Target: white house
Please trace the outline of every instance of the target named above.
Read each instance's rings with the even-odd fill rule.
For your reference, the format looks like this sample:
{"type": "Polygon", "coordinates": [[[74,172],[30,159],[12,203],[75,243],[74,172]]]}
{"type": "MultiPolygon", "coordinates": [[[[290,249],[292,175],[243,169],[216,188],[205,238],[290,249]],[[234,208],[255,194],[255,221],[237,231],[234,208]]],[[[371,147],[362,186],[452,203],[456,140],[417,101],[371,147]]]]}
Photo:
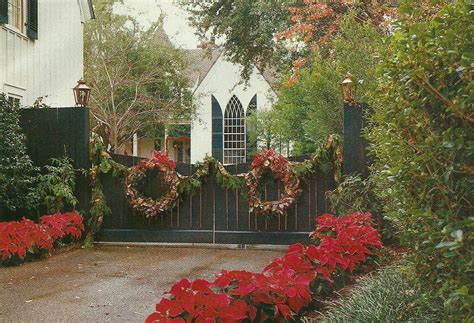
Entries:
{"type": "Polygon", "coordinates": [[[254,110],[269,110],[276,95],[271,85],[277,80],[271,72],[262,73],[255,67],[247,83],[243,82],[241,76],[241,66],[228,61],[217,47],[209,52],[204,49],[187,50],[186,53],[191,65],[187,73],[192,85],[193,99],[195,114],[190,123],[178,125],[171,125],[165,133],[163,138],[135,138],[133,144],[126,149],[127,153],[144,157],[150,156],[151,152],[158,149],[167,152],[172,159],[178,162],[195,163],[203,160],[206,155],[212,156],[226,164],[242,163],[246,161],[247,147],[247,134],[246,117],[254,110]]]}
{"type": "Polygon", "coordinates": [[[83,75],[83,23],[94,17],[91,0],[0,0],[0,92],[4,92],[12,102],[25,106],[33,105],[37,98],[43,97],[43,103],[55,107],[66,107],[75,105],[72,89],[83,75]]]}
{"type": "Polygon", "coordinates": [[[206,155],[212,156],[226,164],[233,164],[245,162],[247,151],[247,133],[246,118],[253,110],[267,110],[271,108],[272,102],[276,97],[276,93],[272,90],[270,75],[261,73],[255,66],[247,83],[242,82],[240,66],[225,59],[224,55],[217,52],[211,58],[213,62],[209,69],[197,78],[196,84],[193,96],[193,103],[196,109],[196,115],[191,124],[191,154],[190,159],[192,163],[202,161],[206,155]]]}

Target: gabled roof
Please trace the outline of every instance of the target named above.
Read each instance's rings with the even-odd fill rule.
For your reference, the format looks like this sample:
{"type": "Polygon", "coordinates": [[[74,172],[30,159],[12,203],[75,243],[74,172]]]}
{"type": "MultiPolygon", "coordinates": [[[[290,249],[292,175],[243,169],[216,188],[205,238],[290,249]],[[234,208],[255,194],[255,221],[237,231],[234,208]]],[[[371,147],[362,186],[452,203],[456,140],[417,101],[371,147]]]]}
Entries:
{"type": "Polygon", "coordinates": [[[186,73],[188,76],[194,89],[198,88],[201,83],[209,72],[215,63],[222,53],[220,49],[215,48],[210,50],[196,48],[198,49],[194,49],[184,50],[189,64],[186,73]]]}
{"type": "MultiPolygon", "coordinates": [[[[210,49],[204,49],[198,48],[196,49],[190,49],[185,51],[189,64],[188,70],[186,71],[193,86],[193,89],[197,89],[219,58],[223,53],[222,49],[216,48],[210,49]]],[[[268,68],[263,71],[258,70],[263,77],[269,84],[273,88],[280,80],[280,76],[274,68],[268,68]]]]}
{"type": "Polygon", "coordinates": [[[163,24],[161,24],[154,30],[153,40],[155,43],[156,44],[160,44],[165,45],[170,47],[174,47],[174,46],[166,33],[164,29],[163,24]]]}
{"type": "Polygon", "coordinates": [[[281,80],[281,75],[276,69],[271,67],[267,67],[263,72],[261,70],[260,72],[265,79],[270,85],[272,88],[276,86],[281,80]]]}

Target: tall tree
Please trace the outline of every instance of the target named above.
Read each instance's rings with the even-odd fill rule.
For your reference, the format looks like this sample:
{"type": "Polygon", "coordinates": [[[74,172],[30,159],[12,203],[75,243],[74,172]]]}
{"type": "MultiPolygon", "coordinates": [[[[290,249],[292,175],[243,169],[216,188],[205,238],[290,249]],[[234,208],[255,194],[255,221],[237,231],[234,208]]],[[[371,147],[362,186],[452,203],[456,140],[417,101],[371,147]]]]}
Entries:
{"type": "Polygon", "coordinates": [[[222,40],[224,52],[231,62],[242,64],[242,76],[247,80],[255,64],[260,70],[266,68],[269,64],[278,65],[274,63],[285,58],[286,49],[276,42],[275,35],[286,28],[290,23],[290,13],[287,9],[295,0],[242,0],[230,1],[226,0],[206,1],[182,0],[181,5],[191,13],[191,23],[197,29],[197,33],[203,41],[212,42],[216,39],[222,40]]]}
{"type": "Polygon", "coordinates": [[[111,148],[112,152],[120,152],[135,133],[140,130],[154,128],[166,123],[189,119],[191,111],[187,80],[183,72],[186,66],[186,61],[181,53],[156,34],[162,20],[152,25],[149,29],[143,30],[133,17],[114,14],[113,10],[114,0],[94,0],[96,19],[85,26],[85,78],[92,88],[90,108],[95,124],[95,130],[111,148]]]}
{"type": "Polygon", "coordinates": [[[343,17],[350,12],[356,12],[358,21],[370,23],[383,33],[387,31],[390,21],[387,17],[396,15],[395,9],[398,4],[398,0],[385,1],[381,0],[338,0],[334,1],[314,0],[221,0],[207,1],[181,0],[180,2],[191,14],[191,21],[201,39],[209,42],[218,39],[223,42],[223,48],[226,55],[230,60],[243,66],[242,75],[247,80],[254,64],[262,70],[270,65],[279,68],[293,60],[293,66],[292,82],[296,81],[299,69],[311,58],[311,52],[318,49],[338,35],[343,17]]]}
{"type": "Polygon", "coordinates": [[[296,52],[292,73],[289,79],[289,85],[293,84],[298,80],[300,69],[308,63],[312,58],[315,51],[324,56],[330,53],[332,48],[332,40],[336,38],[341,34],[345,17],[349,14],[355,15],[356,21],[353,23],[366,23],[372,26],[382,34],[386,34],[390,29],[391,18],[396,16],[396,7],[399,5],[397,0],[388,1],[384,0],[363,0],[359,1],[347,0],[326,1],[322,0],[304,0],[302,4],[297,1],[295,4],[288,9],[291,13],[291,23],[288,28],[277,35],[278,40],[289,40],[293,46],[292,51],[296,52]]]}
{"type": "MultiPolygon", "coordinates": [[[[367,101],[367,95],[375,85],[375,71],[379,61],[380,48],[382,48],[383,38],[380,34],[371,24],[358,22],[356,12],[350,12],[341,20],[339,34],[327,44],[332,49],[325,55],[318,51],[312,54],[312,62],[301,70],[299,80],[290,86],[285,83],[281,86],[279,98],[275,107],[277,111],[277,121],[288,139],[294,143],[294,154],[310,154],[321,142],[326,140],[328,135],[334,133],[342,133],[342,100],[340,94],[340,83],[344,75],[349,71],[363,82],[359,87],[358,101],[367,101]]],[[[289,70],[288,75],[293,72],[289,70]]]]}

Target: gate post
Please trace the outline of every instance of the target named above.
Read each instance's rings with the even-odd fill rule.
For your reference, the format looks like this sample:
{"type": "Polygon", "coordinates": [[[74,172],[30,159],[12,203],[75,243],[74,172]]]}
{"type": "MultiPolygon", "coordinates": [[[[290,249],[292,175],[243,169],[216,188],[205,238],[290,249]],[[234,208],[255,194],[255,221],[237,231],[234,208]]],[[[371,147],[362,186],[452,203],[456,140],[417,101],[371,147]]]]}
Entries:
{"type": "Polygon", "coordinates": [[[358,173],[365,179],[368,175],[368,171],[366,159],[366,154],[365,150],[366,146],[366,140],[362,135],[362,131],[364,127],[364,111],[367,107],[366,104],[355,101],[357,85],[353,80],[352,76],[348,73],[341,85],[341,90],[343,101],[343,150],[344,154],[343,161],[343,175],[346,175],[358,173]]]}

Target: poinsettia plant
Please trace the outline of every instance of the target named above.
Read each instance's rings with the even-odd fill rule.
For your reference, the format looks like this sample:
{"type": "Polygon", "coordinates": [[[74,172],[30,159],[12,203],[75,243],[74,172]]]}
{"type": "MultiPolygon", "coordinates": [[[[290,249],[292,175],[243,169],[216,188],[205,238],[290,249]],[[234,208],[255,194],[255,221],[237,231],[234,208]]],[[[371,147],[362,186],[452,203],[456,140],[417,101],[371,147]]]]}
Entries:
{"type": "Polygon", "coordinates": [[[0,252],[2,261],[8,260],[15,255],[24,260],[28,253],[34,253],[42,250],[49,251],[53,248],[54,243],[65,237],[70,236],[74,239],[79,239],[84,229],[83,220],[81,215],[75,211],[63,214],[58,213],[53,215],[48,215],[40,217],[40,225],[24,217],[21,221],[0,222],[0,252]]]}
{"type": "Polygon", "coordinates": [[[52,215],[45,215],[40,218],[40,225],[49,233],[53,240],[57,240],[65,237],[70,236],[75,239],[79,239],[84,229],[83,218],[79,213],[75,212],[68,212],[63,214],[59,213],[52,215]]]}
{"type": "Polygon", "coordinates": [[[2,256],[2,260],[10,259],[9,258],[14,255],[18,255],[20,258],[24,258],[29,250],[33,248],[35,245],[40,248],[48,249],[52,248],[52,240],[46,231],[32,221],[27,219],[23,219],[19,221],[5,222],[0,223],[0,249],[2,256]]]}
{"type": "Polygon", "coordinates": [[[173,160],[169,158],[167,154],[163,152],[159,151],[154,151],[149,159],[146,159],[139,162],[136,167],[140,169],[147,169],[149,170],[155,168],[153,167],[157,167],[160,171],[164,171],[166,169],[172,171],[176,170],[175,169],[175,164],[173,160]]]}
{"type": "Polygon", "coordinates": [[[335,275],[340,271],[351,271],[366,260],[374,251],[382,246],[379,234],[371,225],[372,219],[369,213],[354,213],[340,219],[327,213],[316,218],[317,228],[310,234],[315,243],[307,246],[300,244],[291,245],[283,257],[274,259],[260,274],[247,271],[222,271],[213,282],[199,279],[193,282],[184,279],[174,285],[156,307],[156,311],[147,318],[146,322],[222,322],[239,321],[262,322],[268,321],[281,322],[295,320],[296,316],[311,303],[314,297],[312,284],[325,284],[328,289],[332,285],[335,275]]]}

